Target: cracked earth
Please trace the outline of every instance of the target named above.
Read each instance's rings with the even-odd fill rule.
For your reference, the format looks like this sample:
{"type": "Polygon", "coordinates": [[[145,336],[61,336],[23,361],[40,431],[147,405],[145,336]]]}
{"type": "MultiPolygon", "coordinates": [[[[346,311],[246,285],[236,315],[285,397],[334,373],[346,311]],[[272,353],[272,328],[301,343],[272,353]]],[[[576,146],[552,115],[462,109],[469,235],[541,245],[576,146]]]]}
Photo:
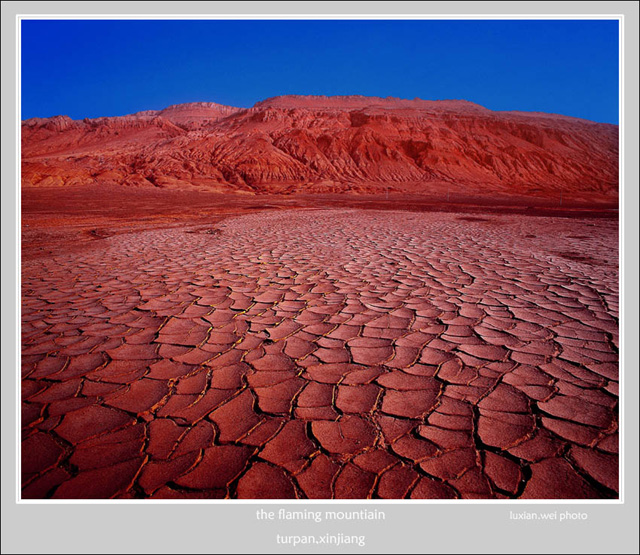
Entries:
{"type": "Polygon", "coordinates": [[[602,220],[337,209],[268,211],[231,218],[215,225],[139,231],[98,238],[100,247],[22,262],[22,498],[405,498],[418,499],[553,498],[618,498],[618,299],[617,220],[602,220]]]}

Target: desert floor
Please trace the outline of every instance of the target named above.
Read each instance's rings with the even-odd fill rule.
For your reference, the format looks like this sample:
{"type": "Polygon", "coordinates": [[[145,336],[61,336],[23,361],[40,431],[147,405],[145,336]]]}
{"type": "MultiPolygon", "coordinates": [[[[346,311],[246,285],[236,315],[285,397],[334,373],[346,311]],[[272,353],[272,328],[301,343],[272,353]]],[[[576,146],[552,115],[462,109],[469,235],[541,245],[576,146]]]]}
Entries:
{"type": "Polygon", "coordinates": [[[183,192],[28,190],[22,197],[22,498],[561,498],[616,498],[618,489],[618,219],[612,207],[542,206],[481,202],[471,205],[392,198],[229,197],[183,192]]]}

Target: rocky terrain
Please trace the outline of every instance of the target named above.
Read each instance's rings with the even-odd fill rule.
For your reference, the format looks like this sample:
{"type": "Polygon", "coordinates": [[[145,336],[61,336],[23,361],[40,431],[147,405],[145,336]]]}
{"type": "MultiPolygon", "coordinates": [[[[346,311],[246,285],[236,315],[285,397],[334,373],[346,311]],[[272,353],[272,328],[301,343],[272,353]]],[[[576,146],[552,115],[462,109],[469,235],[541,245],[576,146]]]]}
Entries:
{"type": "Polygon", "coordinates": [[[25,120],[22,125],[22,182],[24,187],[45,187],[125,184],[129,186],[253,193],[377,193],[390,190],[398,193],[427,194],[451,191],[490,195],[514,195],[592,200],[615,199],[618,188],[618,126],[556,115],[518,112],[497,112],[460,100],[432,101],[352,96],[340,97],[283,96],[260,101],[252,108],[242,109],[205,102],[172,106],[160,111],[147,111],[121,117],[107,117],[75,121],[65,116],[25,120]]]}
{"type": "Polygon", "coordinates": [[[21,474],[23,499],[201,499],[224,498],[335,499],[613,499],[619,497],[618,127],[556,115],[491,111],[469,102],[340,97],[284,96],[261,101],[249,110],[202,102],[124,116],[74,121],[64,116],[22,122],[21,474]]]}

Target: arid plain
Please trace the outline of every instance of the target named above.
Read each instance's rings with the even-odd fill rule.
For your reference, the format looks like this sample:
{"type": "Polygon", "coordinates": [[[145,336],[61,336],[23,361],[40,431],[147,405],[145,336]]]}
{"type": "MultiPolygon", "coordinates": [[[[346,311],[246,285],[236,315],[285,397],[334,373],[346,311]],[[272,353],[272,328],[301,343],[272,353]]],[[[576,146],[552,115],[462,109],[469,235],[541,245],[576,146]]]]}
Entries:
{"type": "Polygon", "coordinates": [[[618,282],[617,127],[550,115],[493,112],[469,103],[366,98],[279,97],[245,110],[202,103],[124,117],[76,122],[63,118],[23,121],[22,256],[22,497],[27,498],[200,498],[610,499],[618,497],[618,282]]]}

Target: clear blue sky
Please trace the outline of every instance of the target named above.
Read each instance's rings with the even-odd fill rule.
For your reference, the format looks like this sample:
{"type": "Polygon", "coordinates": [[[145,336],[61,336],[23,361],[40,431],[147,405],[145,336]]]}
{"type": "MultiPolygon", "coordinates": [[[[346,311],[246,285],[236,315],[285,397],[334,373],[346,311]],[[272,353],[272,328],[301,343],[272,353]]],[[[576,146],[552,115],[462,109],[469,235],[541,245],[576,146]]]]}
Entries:
{"type": "Polygon", "coordinates": [[[393,21],[176,21],[22,20],[22,118],[66,115],[75,118],[121,115],[147,109],[161,109],[172,104],[196,101],[211,101],[245,108],[262,99],[283,94],[361,95],[432,99],[466,99],[495,110],[519,110],[558,113],[603,122],[618,123],[618,21],[447,21],[425,20],[393,21]]]}

